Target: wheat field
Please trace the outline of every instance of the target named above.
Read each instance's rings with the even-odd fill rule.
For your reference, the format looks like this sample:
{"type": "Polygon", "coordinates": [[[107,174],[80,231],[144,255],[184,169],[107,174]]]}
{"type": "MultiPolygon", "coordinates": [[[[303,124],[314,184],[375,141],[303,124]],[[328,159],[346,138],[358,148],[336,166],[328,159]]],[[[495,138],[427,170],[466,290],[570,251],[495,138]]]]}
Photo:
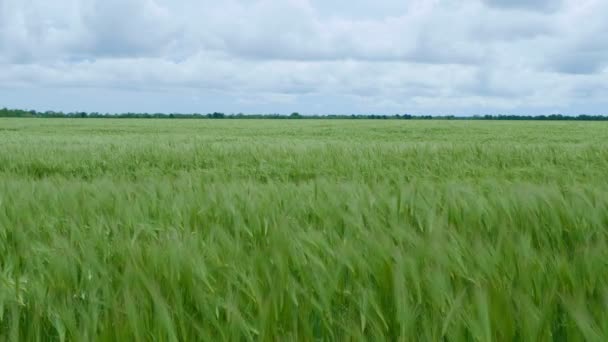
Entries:
{"type": "Polygon", "coordinates": [[[354,120],[184,120],[107,119],[0,119],[0,340],[27,341],[310,341],[314,340],[467,341],[604,341],[608,339],[608,123],[354,120]]]}

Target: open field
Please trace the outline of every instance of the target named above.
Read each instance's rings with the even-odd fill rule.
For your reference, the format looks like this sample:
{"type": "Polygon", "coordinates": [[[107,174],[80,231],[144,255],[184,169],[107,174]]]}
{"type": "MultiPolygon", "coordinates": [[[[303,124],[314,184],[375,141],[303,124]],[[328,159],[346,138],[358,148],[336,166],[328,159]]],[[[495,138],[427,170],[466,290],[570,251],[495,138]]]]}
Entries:
{"type": "Polygon", "coordinates": [[[575,340],[604,341],[608,339],[608,123],[429,121],[216,120],[0,119],[0,340],[114,340],[125,341],[166,340],[442,340],[575,340]]]}

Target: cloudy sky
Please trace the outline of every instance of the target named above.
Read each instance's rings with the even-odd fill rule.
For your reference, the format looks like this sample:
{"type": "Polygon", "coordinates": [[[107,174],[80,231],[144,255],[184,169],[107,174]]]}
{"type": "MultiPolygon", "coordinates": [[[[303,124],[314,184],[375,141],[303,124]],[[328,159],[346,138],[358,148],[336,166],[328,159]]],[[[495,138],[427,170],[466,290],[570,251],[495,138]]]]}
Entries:
{"type": "Polygon", "coordinates": [[[219,111],[230,113],[372,113],[463,114],[508,113],[520,114],[581,113],[608,114],[608,0],[211,0],[0,0],[0,107],[46,110],[118,112],[205,112],[219,111]]]}

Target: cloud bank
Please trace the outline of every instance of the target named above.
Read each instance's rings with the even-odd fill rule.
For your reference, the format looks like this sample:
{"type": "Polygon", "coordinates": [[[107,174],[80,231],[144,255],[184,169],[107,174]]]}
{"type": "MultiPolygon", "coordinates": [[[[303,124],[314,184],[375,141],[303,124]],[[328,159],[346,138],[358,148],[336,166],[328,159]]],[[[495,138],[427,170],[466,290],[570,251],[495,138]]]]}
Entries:
{"type": "Polygon", "coordinates": [[[476,114],[481,113],[607,113],[608,88],[608,2],[600,0],[545,0],[527,1],[483,0],[476,1],[432,0],[325,1],[319,0],[97,0],[0,0],[0,106],[55,110],[189,112],[223,111],[227,112],[388,113],[476,114]]]}

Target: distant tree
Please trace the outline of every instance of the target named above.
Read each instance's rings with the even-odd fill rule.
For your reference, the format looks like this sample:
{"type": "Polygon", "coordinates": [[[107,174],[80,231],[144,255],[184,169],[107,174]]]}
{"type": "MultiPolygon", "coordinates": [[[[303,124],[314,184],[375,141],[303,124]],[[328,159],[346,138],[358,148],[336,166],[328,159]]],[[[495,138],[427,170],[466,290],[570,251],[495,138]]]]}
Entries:
{"type": "Polygon", "coordinates": [[[49,118],[142,118],[169,119],[201,119],[205,118],[214,119],[234,118],[253,119],[289,119],[293,118],[304,119],[345,119],[349,118],[354,119],[400,119],[423,120],[437,119],[440,120],[533,120],[540,121],[544,120],[561,121],[608,121],[608,115],[597,115],[581,114],[577,116],[570,116],[561,114],[541,115],[534,116],[530,115],[507,115],[503,114],[493,115],[456,116],[452,115],[435,116],[425,115],[398,114],[391,116],[374,114],[360,115],[355,114],[349,115],[342,115],[330,114],[326,115],[318,114],[304,116],[295,111],[292,115],[268,114],[245,114],[241,113],[226,115],[223,113],[215,112],[204,115],[196,113],[188,114],[171,113],[171,114],[156,113],[152,114],[148,113],[134,113],[130,112],[113,114],[94,112],[90,113],[84,112],[68,112],[70,113],[50,111],[40,112],[33,110],[24,110],[4,108],[0,107],[0,117],[26,117],[49,118]]]}
{"type": "Polygon", "coordinates": [[[211,114],[211,118],[217,119],[221,119],[225,117],[225,114],[224,113],[214,112],[215,113],[211,114]]]}

